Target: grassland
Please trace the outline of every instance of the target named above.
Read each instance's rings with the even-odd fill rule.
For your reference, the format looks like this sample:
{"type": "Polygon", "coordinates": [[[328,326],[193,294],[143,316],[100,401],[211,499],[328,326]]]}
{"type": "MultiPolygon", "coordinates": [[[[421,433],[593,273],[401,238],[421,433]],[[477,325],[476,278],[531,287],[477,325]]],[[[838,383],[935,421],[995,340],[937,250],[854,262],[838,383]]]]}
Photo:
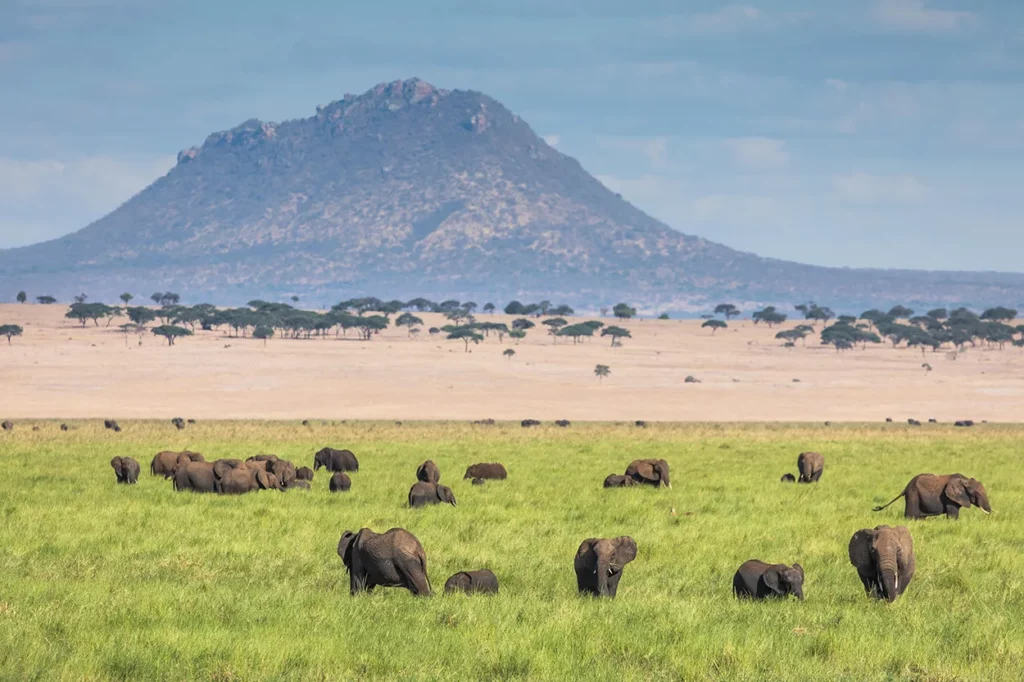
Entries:
{"type": "Polygon", "coordinates": [[[964,431],[947,427],[752,425],[576,425],[566,430],[437,423],[357,423],[303,427],[295,423],[245,422],[203,423],[179,433],[166,423],[122,421],[121,435],[82,421],[63,434],[54,422],[22,422],[0,438],[0,679],[27,680],[669,679],[674,680],[1019,680],[1024,669],[1024,483],[1019,445],[1024,429],[987,425],[964,431]],[[870,507],[893,497],[913,474],[924,472],[971,474],[986,483],[996,514],[965,511],[955,523],[942,518],[909,523],[916,545],[918,572],[905,596],[892,606],[867,600],[846,555],[848,539],[858,528],[903,523],[900,504],[875,514],[870,507]],[[198,448],[208,459],[271,452],[310,466],[314,450],[325,445],[352,447],[362,463],[350,494],[331,496],[321,471],[310,492],[262,493],[239,497],[175,494],[168,482],[148,475],[149,458],[160,449],[198,448]],[[334,548],[342,530],[406,527],[424,544],[435,597],[420,600],[398,589],[350,598],[347,576],[334,548]],[[578,598],[571,560],[582,538],[633,535],[640,554],[626,569],[616,601],[578,598]],[[730,593],[732,573],[746,558],[802,563],[807,572],[804,603],[738,603],[730,593]],[[605,474],[622,471],[631,458],[663,456],[672,464],[673,490],[600,488],[605,474]],[[417,463],[433,458],[458,497],[459,507],[404,508],[417,463]],[[440,595],[446,577],[459,570],[490,567],[501,580],[501,595],[490,598],[440,595]],[[822,451],[828,461],[820,485],[800,486],[777,483],[806,448],[822,451]],[[460,478],[467,463],[502,460],[510,479],[475,488],[460,478]],[[116,486],[108,461],[114,455],[134,455],[145,468],[138,486],[116,486]]]}

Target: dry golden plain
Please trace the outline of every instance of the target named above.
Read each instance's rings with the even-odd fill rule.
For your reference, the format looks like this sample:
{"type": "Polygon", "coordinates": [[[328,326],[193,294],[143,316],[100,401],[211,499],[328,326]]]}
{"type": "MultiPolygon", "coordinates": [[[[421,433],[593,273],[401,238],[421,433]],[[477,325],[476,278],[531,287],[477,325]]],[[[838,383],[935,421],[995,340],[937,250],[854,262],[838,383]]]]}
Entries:
{"type": "MultiPolygon", "coordinates": [[[[739,319],[714,335],[697,321],[634,320],[623,323],[634,336],[613,349],[608,338],[596,337],[577,345],[533,328],[521,343],[492,336],[464,353],[464,343],[422,333],[414,340],[402,329],[390,328],[367,343],[354,338],[272,339],[267,343],[217,332],[198,332],[169,348],[164,340],[147,333],[140,346],[136,335],[125,336],[113,325],[85,326],[64,319],[65,305],[0,305],[0,324],[21,324],[24,335],[0,346],[0,418],[102,418],[290,419],[517,420],[526,418],[607,421],[868,421],[922,419],[1017,422],[1024,413],[1024,353],[1009,346],[1003,351],[980,346],[956,355],[878,346],[838,353],[809,336],[806,345],[788,349],[773,337],[778,330],[739,319]],[[612,376],[599,382],[593,372],[596,363],[610,366],[612,376]],[[501,354],[507,347],[517,352],[510,360],[501,354]],[[701,383],[683,383],[689,374],[701,383]]],[[[441,316],[424,314],[426,327],[443,325],[441,316]]],[[[511,322],[511,317],[481,315],[478,319],[511,322]]]]}

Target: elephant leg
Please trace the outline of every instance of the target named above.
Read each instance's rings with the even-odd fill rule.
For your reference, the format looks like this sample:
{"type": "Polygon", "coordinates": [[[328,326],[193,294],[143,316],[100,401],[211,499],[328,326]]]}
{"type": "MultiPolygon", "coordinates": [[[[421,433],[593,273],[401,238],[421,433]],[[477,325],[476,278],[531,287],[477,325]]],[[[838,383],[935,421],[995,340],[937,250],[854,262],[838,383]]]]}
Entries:
{"type": "Polygon", "coordinates": [[[584,575],[580,570],[576,570],[577,584],[579,593],[589,592],[590,590],[584,575]]]}
{"type": "Polygon", "coordinates": [[[905,518],[919,519],[924,517],[920,508],[920,494],[915,490],[908,488],[905,494],[905,518]]]}
{"type": "Polygon", "coordinates": [[[945,513],[948,519],[958,519],[960,506],[954,503],[947,503],[945,506],[945,513]]]}
{"type": "Polygon", "coordinates": [[[858,575],[864,587],[867,594],[871,596],[877,596],[877,583],[874,572],[866,572],[858,568],[858,575]]]}
{"type": "Polygon", "coordinates": [[[817,470],[819,471],[814,472],[811,477],[811,482],[818,482],[822,474],[822,470],[817,470]]]}
{"type": "Polygon", "coordinates": [[[418,564],[408,565],[403,563],[396,565],[402,577],[404,585],[410,592],[416,596],[429,596],[431,591],[426,576],[418,564]]]}
{"type": "Polygon", "coordinates": [[[608,577],[606,590],[609,597],[614,598],[617,593],[617,587],[623,571],[617,571],[608,577]]]}

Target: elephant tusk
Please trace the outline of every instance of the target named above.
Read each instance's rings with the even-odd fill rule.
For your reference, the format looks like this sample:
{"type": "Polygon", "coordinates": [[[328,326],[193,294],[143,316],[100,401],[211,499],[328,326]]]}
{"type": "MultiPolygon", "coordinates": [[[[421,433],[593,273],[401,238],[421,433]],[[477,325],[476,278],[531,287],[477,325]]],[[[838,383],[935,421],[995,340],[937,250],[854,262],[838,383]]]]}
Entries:
{"type": "Polygon", "coordinates": [[[989,513],[991,512],[984,510],[982,507],[982,511],[987,515],[991,514],[989,513]]]}

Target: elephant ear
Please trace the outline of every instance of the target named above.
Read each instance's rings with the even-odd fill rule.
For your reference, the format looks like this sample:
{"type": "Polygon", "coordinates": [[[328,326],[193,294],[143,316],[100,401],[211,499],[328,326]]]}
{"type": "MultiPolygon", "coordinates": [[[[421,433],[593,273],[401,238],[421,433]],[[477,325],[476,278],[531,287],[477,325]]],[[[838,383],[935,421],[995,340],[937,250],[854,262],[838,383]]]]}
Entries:
{"type": "Polygon", "coordinates": [[[858,568],[863,567],[870,566],[872,562],[870,551],[871,543],[874,537],[875,531],[868,529],[863,529],[858,531],[853,535],[849,544],[849,557],[851,564],[858,568]]]}
{"type": "Polygon", "coordinates": [[[792,567],[794,570],[798,571],[801,577],[805,576],[804,570],[800,564],[796,563],[794,563],[792,567]]]}
{"type": "Polygon", "coordinates": [[[121,457],[115,456],[110,463],[113,468],[117,470],[122,466],[122,462],[121,457]]]}
{"type": "Polygon", "coordinates": [[[260,488],[264,489],[268,489],[271,485],[270,479],[268,473],[262,470],[256,470],[256,479],[258,484],[260,488]]]}
{"type": "Polygon", "coordinates": [[[909,529],[904,526],[898,526],[893,529],[899,539],[900,545],[902,549],[909,552],[913,552],[913,540],[909,529]]]}
{"type": "Polygon", "coordinates": [[[770,568],[762,574],[762,579],[766,586],[774,592],[781,595],[785,593],[780,584],[780,578],[778,570],[774,568],[770,568]]]}
{"type": "Polygon", "coordinates": [[[453,506],[457,506],[456,500],[452,490],[446,486],[439,486],[439,490],[441,491],[443,501],[453,506]]]}
{"type": "Polygon", "coordinates": [[[635,559],[637,554],[637,546],[634,540],[628,536],[623,536],[617,539],[616,548],[613,564],[621,568],[635,559]]]}
{"type": "Polygon", "coordinates": [[[339,541],[337,552],[346,567],[350,567],[351,563],[351,556],[352,546],[356,537],[354,533],[348,530],[346,530],[342,535],[339,541]]]}
{"type": "Polygon", "coordinates": [[[944,493],[948,498],[962,507],[967,508],[971,508],[971,503],[961,478],[955,477],[951,477],[944,489],[944,493]]]}
{"type": "Polygon", "coordinates": [[[597,542],[597,538],[588,538],[583,541],[577,551],[576,556],[578,558],[583,556],[590,552],[593,548],[593,545],[597,542]]]}

